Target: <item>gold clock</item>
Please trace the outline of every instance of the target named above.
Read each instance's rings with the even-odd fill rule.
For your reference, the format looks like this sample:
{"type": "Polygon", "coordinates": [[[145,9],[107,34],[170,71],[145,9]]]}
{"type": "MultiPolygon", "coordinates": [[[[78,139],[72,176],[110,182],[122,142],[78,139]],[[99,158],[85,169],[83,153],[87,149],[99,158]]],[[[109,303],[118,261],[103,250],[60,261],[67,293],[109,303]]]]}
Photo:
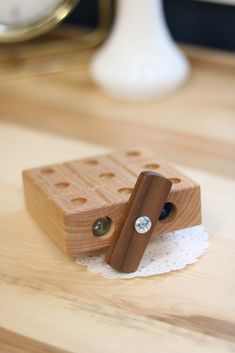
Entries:
{"type": "Polygon", "coordinates": [[[35,37],[50,30],[66,17],[79,2],[79,0],[0,0],[0,42],[14,42],[21,41],[35,37]]]}

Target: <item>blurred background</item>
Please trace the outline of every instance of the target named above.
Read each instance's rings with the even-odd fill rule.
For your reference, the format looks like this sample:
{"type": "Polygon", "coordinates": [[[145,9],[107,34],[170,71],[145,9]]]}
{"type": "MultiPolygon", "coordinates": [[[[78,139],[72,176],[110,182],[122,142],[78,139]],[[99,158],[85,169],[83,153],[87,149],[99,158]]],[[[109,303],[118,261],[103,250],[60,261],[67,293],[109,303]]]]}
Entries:
{"type": "MultiPolygon", "coordinates": [[[[186,0],[164,0],[163,2],[166,20],[172,35],[176,41],[205,47],[214,48],[231,51],[235,51],[235,0],[194,1],[186,0]]],[[[98,0],[87,0],[85,1],[81,1],[79,5],[66,20],[65,22],[69,24],[97,27],[99,20],[98,0]]],[[[114,1],[112,1],[112,13],[114,13],[114,1]]]]}
{"type": "MultiPolygon", "coordinates": [[[[30,39],[10,42],[6,40],[0,44],[0,115],[2,120],[31,127],[55,134],[100,145],[115,148],[141,144],[151,149],[158,149],[163,159],[228,175],[233,168],[230,158],[234,159],[235,76],[235,0],[205,1],[177,0],[163,0],[164,15],[173,41],[169,38],[167,29],[159,41],[165,50],[154,48],[156,54],[152,60],[152,50],[142,50],[145,42],[153,45],[162,29],[162,14],[155,20],[161,24],[156,28],[155,34],[141,35],[146,26],[142,22],[138,33],[134,35],[135,42],[140,46],[135,53],[131,53],[132,48],[137,47],[129,37],[134,21],[129,21],[121,35],[116,42],[116,48],[105,46],[111,36],[114,21],[117,17],[116,4],[131,4],[133,8],[130,15],[131,20],[136,15],[135,28],[146,14],[139,9],[146,4],[161,4],[160,0],[79,0],[49,0],[55,4],[72,2],[73,6],[68,16],[64,19],[64,13],[59,12],[59,19],[63,18],[62,22],[30,39]],[[132,84],[131,88],[144,87],[143,83],[152,84],[151,78],[155,75],[157,84],[164,86],[164,79],[172,78],[177,69],[184,77],[183,86],[178,80],[173,92],[160,97],[159,91],[147,103],[141,104],[137,97],[135,103],[124,99],[116,100],[111,85],[116,79],[117,85],[123,79],[118,91],[124,91],[125,85],[132,84]],[[91,62],[96,58],[99,65],[103,47],[106,47],[106,61],[102,59],[101,69],[96,76],[91,74],[91,62]],[[135,59],[150,51],[150,61],[145,61],[140,71],[135,59]],[[159,60],[159,70],[149,72],[151,65],[159,60]],[[127,81],[128,75],[134,66],[138,70],[127,81]],[[215,156],[214,151],[219,148],[220,155],[215,156]],[[127,71],[122,70],[128,60],[127,71]],[[141,80],[136,85],[136,77],[141,80]],[[116,50],[120,44],[122,50],[116,50]],[[162,79],[163,71],[167,75],[162,79]],[[127,61],[121,62],[123,56],[127,61]],[[130,141],[130,130],[133,137],[130,141]],[[115,65],[120,67],[117,71],[115,65]],[[157,82],[160,76],[161,82],[157,82]]],[[[7,9],[15,22],[19,16],[22,3],[27,3],[33,18],[36,5],[29,0],[10,0],[6,3],[0,0],[0,7],[18,3],[18,7],[7,9]]],[[[0,38],[5,35],[4,26],[0,24],[0,38]]],[[[37,7],[50,3],[37,1],[37,7]]],[[[0,11],[0,23],[4,16],[0,11]]],[[[145,94],[145,87],[140,94],[145,94]]]]}

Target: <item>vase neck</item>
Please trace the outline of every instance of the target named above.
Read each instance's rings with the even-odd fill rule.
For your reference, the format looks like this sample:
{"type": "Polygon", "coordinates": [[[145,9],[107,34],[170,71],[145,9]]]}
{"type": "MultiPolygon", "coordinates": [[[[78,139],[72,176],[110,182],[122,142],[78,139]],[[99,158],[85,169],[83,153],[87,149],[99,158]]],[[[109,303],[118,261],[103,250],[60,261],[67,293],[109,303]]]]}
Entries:
{"type": "Polygon", "coordinates": [[[117,0],[117,17],[119,21],[129,21],[130,26],[132,22],[138,21],[141,24],[146,22],[147,18],[151,25],[151,21],[152,22],[158,21],[162,19],[162,0],[117,0]]]}

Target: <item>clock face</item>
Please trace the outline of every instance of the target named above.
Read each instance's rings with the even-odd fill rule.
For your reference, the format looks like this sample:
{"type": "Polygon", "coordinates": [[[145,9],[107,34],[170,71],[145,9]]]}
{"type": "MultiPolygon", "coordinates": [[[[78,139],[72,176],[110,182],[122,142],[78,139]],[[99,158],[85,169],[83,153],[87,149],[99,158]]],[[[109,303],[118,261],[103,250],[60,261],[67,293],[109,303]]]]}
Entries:
{"type": "Polygon", "coordinates": [[[7,25],[23,25],[28,24],[43,17],[57,8],[60,3],[61,5],[62,0],[4,0],[0,0],[0,24],[7,25]]]}
{"type": "Polygon", "coordinates": [[[0,42],[5,42],[18,41],[31,38],[48,31],[67,16],[77,4],[80,0],[0,0],[0,42]]]}

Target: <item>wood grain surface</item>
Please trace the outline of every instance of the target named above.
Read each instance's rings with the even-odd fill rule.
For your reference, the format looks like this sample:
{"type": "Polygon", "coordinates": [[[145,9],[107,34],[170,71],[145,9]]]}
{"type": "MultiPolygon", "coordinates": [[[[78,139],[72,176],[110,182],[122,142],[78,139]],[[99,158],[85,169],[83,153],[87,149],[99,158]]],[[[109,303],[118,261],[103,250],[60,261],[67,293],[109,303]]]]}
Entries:
{"type": "Polygon", "coordinates": [[[0,159],[1,163],[0,182],[0,242],[1,246],[0,271],[0,351],[5,353],[34,352],[77,352],[96,353],[106,351],[113,353],[122,351],[140,353],[159,352],[190,353],[199,352],[218,353],[235,351],[235,258],[234,254],[235,238],[234,230],[235,170],[234,150],[235,104],[234,56],[193,51],[188,52],[192,67],[192,75],[187,84],[173,95],[158,102],[132,105],[113,101],[100,92],[89,80],[87,70],[72,69],[58,74],[1,81],[0,86],[0,159]],[[110,152],[110,147],[135,147],[141,145],[154,150],[162,159],[166,159],[199,183],[202,189],[203,222],[210,236],[210,249],[196,264],[189,266],[183,270],[160,276],[127,280],[108,280],[97,274],[92,274],[66,257],[38,226],[25,209],[21,173],[23,169],[110,152]]]}
{"type": "Polygon", "coordinates": [[[144,171],[140,173],[130,197],[124,219],[121,224],[117,228],[107,255],[106,261],[116,270],[127,273],[133,272],[137,270],[154,229],[158,223],[161,213],[173,183],[167,178],[153,171],[144,171]],[[147,217],[150,222],[150,228],[142,234],[136,229],[135,224],[139,217],[147,217]]]}
{"type": "Polygon", "coordinates": [[[172,204],[172,211],[167,219],[161,220],[153,230],[155,235],[201,224],[201,213],[200,186],[188,177],[184,175],[175,168],[159,160],[153,152],[145,149],[115,151],[109,154],[90,157],[63,163],[44,166],[27,170],[23,172],[24,189],[26,204],[29,211],[34,218],[63,251],[70,256],[75,256],[82,252],[104,248],[110,245],[113,234],[126,213],[127,203],[132,192],[138,176],[143,170],[157,170],[172,182],[173,187],[166,201],[172,204]],[[92,229],[96,219],[107,216],[112,224],[108,233],[101,237],[94,236],[92,229]]]}

